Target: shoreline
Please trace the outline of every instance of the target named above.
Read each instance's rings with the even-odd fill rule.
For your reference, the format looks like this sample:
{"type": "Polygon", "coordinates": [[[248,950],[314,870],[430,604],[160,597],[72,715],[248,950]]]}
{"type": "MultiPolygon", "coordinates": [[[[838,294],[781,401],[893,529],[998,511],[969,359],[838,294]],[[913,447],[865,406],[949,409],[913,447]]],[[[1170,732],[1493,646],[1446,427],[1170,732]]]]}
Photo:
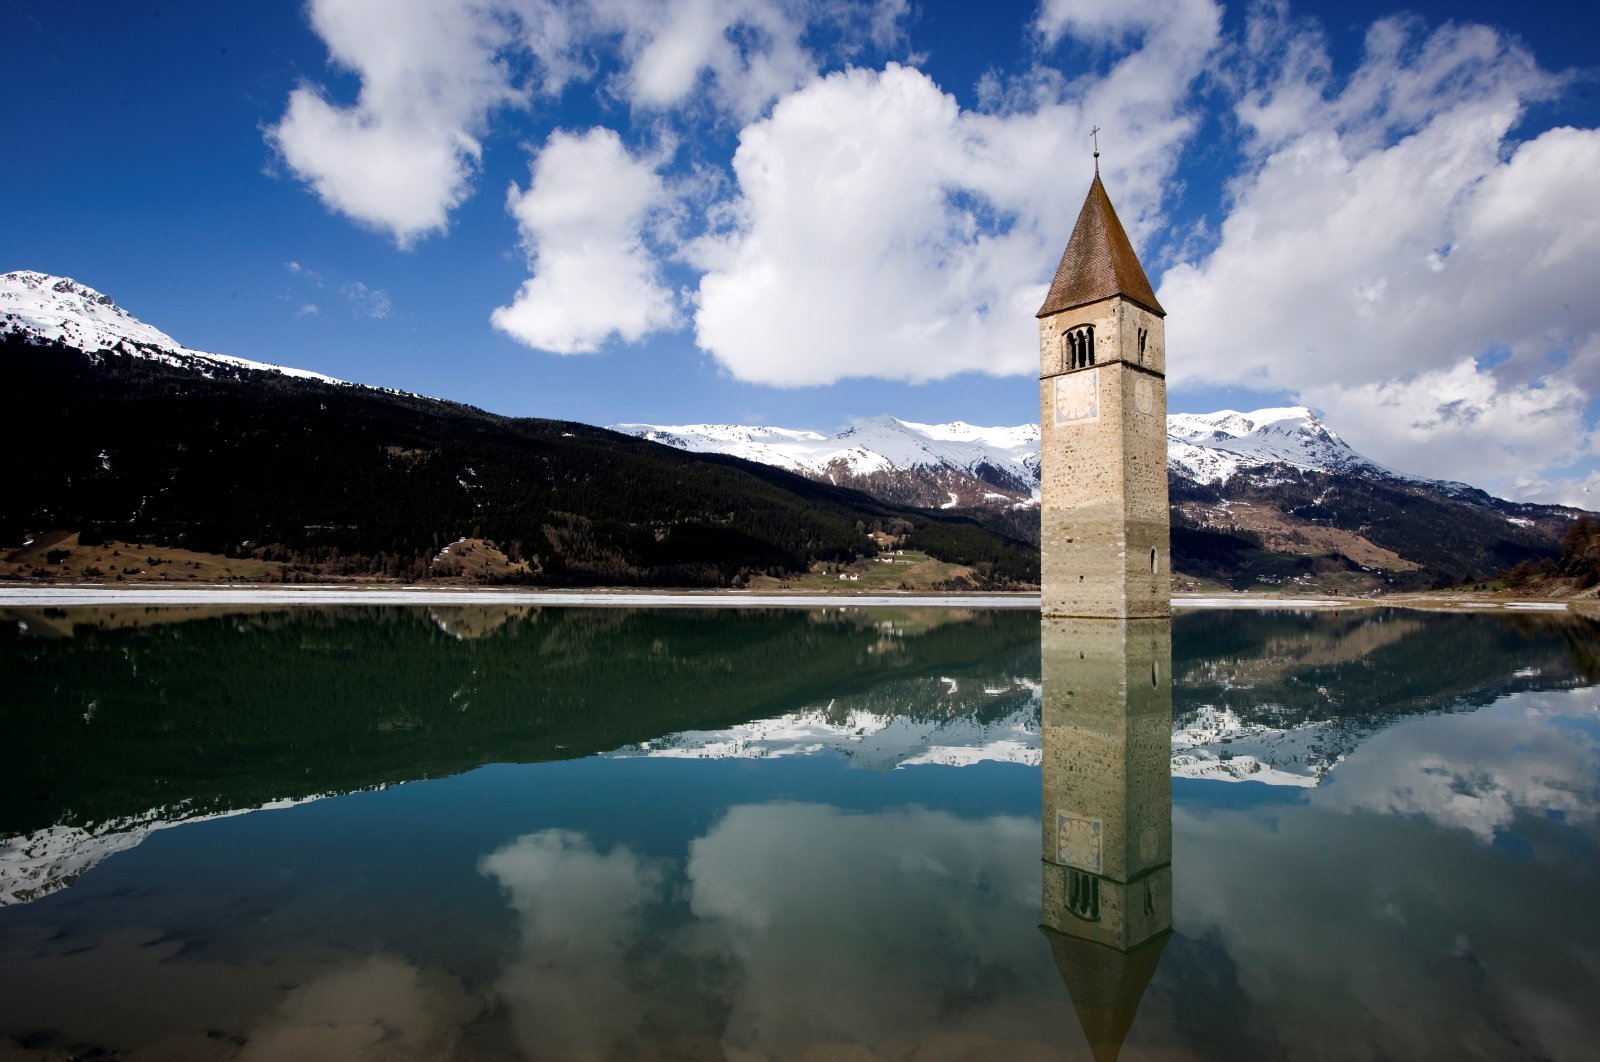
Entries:
{"type": "MultiPolygon", "coordinates": [[[[1040,609],[1040,595],[1032,592],[828,594],[801,592],[642,589],[522,590],[482,587],[475,588],[329,584],[293,586],[207,584],[167,587],[45,586],[0,588],[0,607],[71,607],[101,605],[179,606],[184,605],[489,605],[567,607],[730,608],[917,607],[1008,609],[1040,609]]],[[[1390,607],[1443,611],[1494,612],[1589,612],[1597,606],[1588,598],[1572,609],[1569,599],[1454,598],[1435,594],[1399,595],[1383,598],[1309,597],[1271,597],[1263,595],[1186,593],[1172,596],[1173,610],[1246,609],[1328,610],[1390,607]]]]}
{"type": "Polygon", "coordinates": [[[68,607],[86,605],[188,605],[211,604],[269,605],[491,605],[523,606],[697,608],[780,607],[811,608],[837,606],[868,607],[970,607],[1038,610],[1038,594],[951,594],[907,593],[862,595],[733,591],[639,590],[513,590],[490,587],[437,589],[412,586],[363,586],[305,585],[293,587],[212,584],[158,589],[87,587],[0,588],[0,607],[68,607]]]}

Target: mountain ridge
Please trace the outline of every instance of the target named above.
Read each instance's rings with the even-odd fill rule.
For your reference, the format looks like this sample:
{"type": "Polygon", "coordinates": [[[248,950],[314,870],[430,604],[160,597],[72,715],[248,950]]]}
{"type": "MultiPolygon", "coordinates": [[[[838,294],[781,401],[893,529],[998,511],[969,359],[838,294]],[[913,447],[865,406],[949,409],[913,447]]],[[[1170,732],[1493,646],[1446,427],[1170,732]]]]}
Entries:
{"type": "MultiPolygon", "coordinates": [[[[554,445],[572,454],[515,460],[595,462],[604,437],[659,444],[702,463],[691,478],[751,476],[769,481],[762,491],[799,489],[776,473],[858,493],[829,499],[845,509],[868,502],[948,514],[940,519],[879,512],[852,521],[865,527],[918,524],[918,534],[964,564],[994,563],[1024,582],[1038,561],[1023,564],[997,543],[980,542],[976,530],[1038,545],[1039,427],[921,423],[881,414],[833,434],[774,426],[617,424],[609,428],[500,416],[443,400],[338,380],[319,373],[193,350],[121,309],[109,296],[68,278],[19,270],[0,276],[0,338],[9,348],[52,346],[82,352],[84,371],[32,366],[33,379],[50,388],[84,387],[95,373],[138,377],[133,389],[156,388],[161,371],[188,374],[163,381],[151,402],[181,420],[196,404],[172,399],[199,378],[216,384],[207,398],[255,405],[251,430],[308,463],[356,465],[373,481],[429,481],[433,495],[416,506],[455,514],[425,537],[433,561],[480,525],[499,526],[501,575],[553,576],[529,567],[523,531],[556,554],[583,542],[585,581],[640,577],[615,549],[595,546],[588,516],[519,501],[519,477],[537,472],[528,464],[487,491],[472,460],[451,458],[449,468],[430,463],[450,449],[443,429],[494,434],[499,448],[554,445]],[[347,449],[366,442],[335,431],[338,457],[308,453],[283,438],[283,431],[328,435],[329,426],[306,401],[314,390],[324,413],[329,402],[359,410],[358,435],[372,417],[395,437],[378,462],[347,449]]],[[[1297,584],[1352,591],[1417,588],[1491,579],[1500,571],[1557,558],[1561,536],[1582,510],[1501,500],[1469,485],[1410,477],[1363,457],[1305,406],[1168,417],[1174,568],[1181,588],[1297,584]]],[[[614,483],[624,497],[647,492],[660,516],[642,522],[619,501],[581,490],[582,504],[609,512],[632,557],[655,550],[641,535],[673,537],[700,581],[714,564],[719,584],[738,572],[796,570],[799,563],[833,563],[855,548],[841,525],[824,534],[784,532],[766,515],[731,538],[721,523],[752,521],[734,505],[684,521],[672,491],[674,472],[653,493],[637,482],[614,483]],[[795,539],[785,551],[751,550],[750,531],[795,539]],[[747,558],[731,565],[710,555],[719,551],[747,558]]],[[[169,495],[191,440],[172,438],[165,468],[144,467],[142,487],[116,490],[127,443],[88,423],[80,434],[100,444],[54,471],[23,478],[53,502],[30,508],[10,498],[0,520],[12,530],[57,528],[112,525],[128,529],[169,495]],[[87,508],[62,507],[62,493],[99,498],[87,508]]],[[[241,520],[229,549],[276,542],[285,556],[311,557],[346,530],[368,558],[421,549],[422,538],[397,551],[395,525],[375,536],[357,525],[403,522],[331,497],[313,513],[283,483],[276,514],[256,506],[264,531],[241,520]]],[[[241,477],[282,475],[262,468],[240,440],[212,430],[206,445],[235,454],[234,482],[222,466],[207,470],[223,506],[241,477]]],[[[537,471],[548,491],[596,477],[588,465],[563,472],[537,471]]],[[[192,497],[177,543],[218,521],[192,497]]],[[[426,574],[414,556],[383,561],[385,571],[426,574]]],[[[786,507],[784,520],[815,521],[814,501],[786,507]]],[[[653,461],[648,451],[630,451],[629,460],[653,461]]],[[[368,495],[371,484],[350,485],[350,493],[368,495]]],[[[81,413],[63,391],[61,409],[81,413]]],[[[106,411],[122,409],[108,392],[106,411]]]]}
{"type": "Polygon", "coordinates": [[[19,333],[86,351],[113,350],[127,355],[207,372],[218,368],[276,373],[333,384],[364,387],[317,372],[191,349],[164,332],[129,314],[108,296],[75,280],[29,270],[19,270],[0,274],[0,335],[19,333]]]}
{"type": "Polygon", "coordinates": [[[8,376],[9,424],[34,445],[0,497],[0,541],[12,545],[2,576],[53,580],[70,569],[78,579],[197,579],[200,554],[268,564],[267,578],[448,578],[541,585],[739,586],[871,559],[888,539],[940,561],[939,577],[971,587],[1036,586],[1038,561],[1032,548],[956,514],[928,513],[735,458],[677,452],[576,422],[505,417],[450,401],[344,382],[315,373],[191,350],[121,310],[109,297],[74,281],[26,271],[0,276],[0,362],[8,376]],[[180,559],[140,550],[139,543],[185,551],[180,559]],[[50,548],[25,549],[35,532],[51,532],[50,548]],[[466,572],[457,553],[475,552],[477,566],[466,572]]]}
{"type": "MultiPolygon", "coordinates": [[[[1173,509],[1174,571],[1192,578],[1192,588],[1221,581],[1238,590],[1252,584],[1334,583],[1344,590],[1403,588],[1488,579],[1519,564],[1554,558],[1562,531],[1582,510],[1499,499],[1468,484],[1409,475],[1364,457],[1305,405],[1168,415],[1168,470],[1173,509]],[[1457,534],[1467,537],[1464,549],[1449,541],[1457,534]]],[[[925,424],[883,415],[858,421],[835,435],[779,426],[613,424],[612,429],[680,450],[737,455],[905,504],[962,510],[1007,533],[1038,543],[1039,433],[1037,424],[988,427],[961,422],[925,424]]]]}

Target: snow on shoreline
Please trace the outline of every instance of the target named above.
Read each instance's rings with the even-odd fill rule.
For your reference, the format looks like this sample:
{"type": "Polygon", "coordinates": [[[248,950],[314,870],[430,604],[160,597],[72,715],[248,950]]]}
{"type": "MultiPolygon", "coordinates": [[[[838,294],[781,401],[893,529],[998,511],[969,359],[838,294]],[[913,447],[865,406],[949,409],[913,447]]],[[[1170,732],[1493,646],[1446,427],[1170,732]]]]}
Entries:
{"type": "Polygon", "coordinates": [[[360,587],[303,587],[297,588],[212,586],[165,589],[69,587],[34,587],[0,588],[0,606],[146,605],[235,604],[320,604],[477,605],[488,604],[565,606],[686,607],[937,607],[1039,609],[1037,594],[897,595],[764,594],[733,592],[546,591],[538,592],[490,589],[443,589],[360,587]]]}
{"type": "MultiPolygon", "coordinates": [[[[282,587],[214,584],[183,587],[0,586],[0,607],[64,607],[106,605],[169,606],[215,604],[256,605],[534,605],[552,607],[705,608],[841,608],[920,607],[1038,610],[1042,604],[1038,594],[1012,593],[877,594],[871,595],[721,591],[642,591],[636,590],[530,591],[489,588],[456,588],[316,586],[282,587]]],[[[1435,601],[1309,597],[1270,597],[1241,594],[1231,595],[1173,597],[1173,611],[1209,609],[1274,610],[1333,610],[1364,607],[1438,607],[1435,601]]],[[[1462,602],[1449,603],[1456,609],[1570,611],[1563,601],[1462,602]]]]}

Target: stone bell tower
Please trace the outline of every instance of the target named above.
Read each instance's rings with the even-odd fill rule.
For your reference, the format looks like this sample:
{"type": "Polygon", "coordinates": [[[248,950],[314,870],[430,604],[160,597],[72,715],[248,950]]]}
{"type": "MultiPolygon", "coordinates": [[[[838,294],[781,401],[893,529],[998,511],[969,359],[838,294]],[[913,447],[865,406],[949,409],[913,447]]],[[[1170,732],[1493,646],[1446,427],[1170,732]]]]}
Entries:
{"type": "Polygon", "coordinates": [[[1042,605],[1045,616],[1152,618],[1170,616],[1170,523],[1167,482],[1164,314],[1105,190],[1097,171],[1040,311],[1042,605]]]}

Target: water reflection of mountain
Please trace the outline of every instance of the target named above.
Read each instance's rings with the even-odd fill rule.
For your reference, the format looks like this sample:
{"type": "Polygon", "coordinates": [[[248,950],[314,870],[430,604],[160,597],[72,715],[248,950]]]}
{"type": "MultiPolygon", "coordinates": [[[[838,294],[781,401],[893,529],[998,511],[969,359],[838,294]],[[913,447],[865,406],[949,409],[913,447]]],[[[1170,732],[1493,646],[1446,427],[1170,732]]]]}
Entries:
{"type": "MultiPolygon", "coordinates": [[[[1492,616],[1358,609],[1344,613],[1243,611],[1181,615],[1174,624],[1175,707],[1172,766],[1175,776],[1307,787],[1317,785],[1364,737],[1404,716],[1425,712],[1476,708],[1512,692],[1589,684],[1593,676],[1600,624],[1570,616],[1492,616]]],[[[1036,673],[1007,672],[1000,666],[976,684],[946,676],[880,685],[776,717],[755,719],[721,730],[672,733],[622,750],[618,754],[710,758],[766,758],[833,750],[880,768],[921,763],[1040,762],[1036,673]]]]}
{"type": "MultiPolygon", "coordinates": [[[[833,751],[861,766],[881,770],[929,764],[963,766],[986,762],[1006,762],[1036,766],[1039,762],[1039,707],[1035,684],[1019,682],[1011,686],[986,685],[980,692],[985,700],[961,714],[943,718],[865,710],[839,701],[770,719],[755,720],[718,731],[688,731],[621,748],[611,755],[619,758],[644,757],[699,759],[766,759],[833,751]]],[[[937,702],[957,692],[944,683],[921,684],[929,701],[937,702]]]]}
{"type": "Polygon", "coordinates": [[[906,676],[770,718],[756,718],[719,730],[681,731],[620,748],[612,756],[711,759],[762,759],[833,751],[866,768],[881,770],[925,764],[964,766],[985,761],[1038,765],[1040,748],[1038,658],[1036,653],[1020,653],[975,676],[943,670],[936,676],[906,676]]]}
{"type": "MultiPolygon", "coordinates": [[[[533,762],[594,754],[763,757],[835,750],[881,770],[908,763],[1039,762],[1039,625],[1034,614],[948,610],[707,611],[546,610],[476,606],[470,608],[285,610],[219,615],[205,610],[17,611],[0,614],[0,723],[8,737],[7,771],[0,773],[0,872],[18,896],[52,888],[161,825],[460,772],[490,762],[533,762]]],[[[1363,611],[1338,614],[1232,612],[1183,615],[1174,623],[1174,774],[1313,786],[1366,737],[1406,714],[1475,708],[1513,691],[1570,687],[1592,682],[1600,624],[1571,617],[1510,617],[1363,611]]]]}
{"type": "MultiPolygon", "coordinates": [[[[203,616],[181,623],[119,620],[109,628],[70,622],[81,614],[12,612],[0,629],[0,720],[10,744],[7,769],[0,777],[0,835],[115,822],[202,815],[449,774],[492,762],[574,758],[683,730],[721,728],[875,690],[953,680],[976,690],[995,673],[1038,674],[1037,618],[1024,613],[873,611],[516,610],[372,608],[203,616]]],[[[884,703],[909,700],[885,691],[884,703]]]]}
{"type": "Polygon", "coordinates": [[[1355,610],[1338,613],[1201,613],[1182,616],[1174,625],[1174,775],[1304,786],[1316,785],[1367,736],[1403,717],[1428,712],[1475,710],[1513,692],[1580,687],[1600,679],[1594,664],[1600,641],[1600,622],[1563,614],[1493,616],[1389,610],[1355,610]]]}

